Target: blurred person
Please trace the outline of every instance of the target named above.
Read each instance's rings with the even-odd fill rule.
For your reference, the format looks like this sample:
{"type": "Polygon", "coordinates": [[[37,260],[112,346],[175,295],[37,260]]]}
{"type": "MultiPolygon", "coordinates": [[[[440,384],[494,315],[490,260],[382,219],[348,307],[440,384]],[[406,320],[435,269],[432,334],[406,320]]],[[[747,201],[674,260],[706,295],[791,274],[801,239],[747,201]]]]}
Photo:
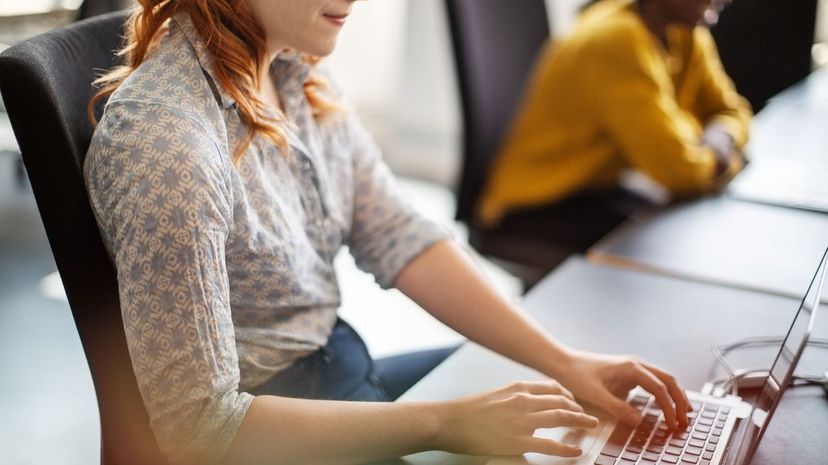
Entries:
{"type": "Polygon", "coordinates": [[[497,225],[506,216],[529,218],[540,210],[557,219],[563,231],[549,231],[550,239],[570,244],[576,253],[584,250],[597,238],[638,208],[649,203],[647,199],[619,186],[619,177],[633,168],[660,184],[675,198],[687,198],[715,192],[726,184],[743,166],[742,149],[747,142],[751,111],[748,102],[738,94],[722,66],[711,33],[702,20],[714,21],[728,0],[596,0],[586,7],[569,36],[543,47],[522,104],[494,162],[492,172],[478,208],[478,219],[485,228],[497,225]]]}
{"type": "Polygon", "coordinates": [[[143,0],[130,21],[124,52],[127,63],[100,78],[101,91],[90,104],[109,97],[84,163],[85,180],[102,235],[117,269],[122,316],[134,371],[157,443],[172,464],[357,463],[432,449],[474,454],[503,455],[532,452],[575,457],[581,449],[532,435],[539,427],[596,427],[597,420],[584,412],[578,401],[591,401],[625,422],[636,423],[639,414],[623,398],[637,384],[654,393],[671,428],[686,427],[687,398],[670,373],[632,357],[587,353],[558,343],[494,290],[444,228],[421,217],[406,203],[371,137],[345,105],[318,59],[331,53],[353,5],[353,0],[143,0]],[[396,404],[392,402],[449,353],[445,351],[409,354],[386,363],[372,360],[360,336],[336,315],[340,300],[333,259],[346,244],[361,268],[373,274],[383,287],[396,287],[444,323],[478,343],[550,376],[547,381],[519,383],[450,401],[396,404]]]}

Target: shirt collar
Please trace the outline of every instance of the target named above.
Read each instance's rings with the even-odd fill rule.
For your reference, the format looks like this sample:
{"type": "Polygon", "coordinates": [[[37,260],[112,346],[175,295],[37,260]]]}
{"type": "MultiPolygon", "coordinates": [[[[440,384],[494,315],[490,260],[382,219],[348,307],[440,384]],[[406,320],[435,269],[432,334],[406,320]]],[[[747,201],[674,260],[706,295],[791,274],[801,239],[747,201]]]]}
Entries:
{"type": "MultiPolygon", "coordinates": [[[[298,51],[287,50],[279,53],[271,64],[269,69],[282,99],[287,101],[291,101],[304,94],[304,84],[309,78],[311,66],[298,51]]],[[[236,102],[219,83],[216,77],[213,58],[210,54],[205,44],[196,30],[189,15],[185,12],[181,12],[171,17],[170,34],[180,32],[191,45],[203,70],[209,77],[220,101],[222,108],[226,109],[236,107],[236,102]]]]}

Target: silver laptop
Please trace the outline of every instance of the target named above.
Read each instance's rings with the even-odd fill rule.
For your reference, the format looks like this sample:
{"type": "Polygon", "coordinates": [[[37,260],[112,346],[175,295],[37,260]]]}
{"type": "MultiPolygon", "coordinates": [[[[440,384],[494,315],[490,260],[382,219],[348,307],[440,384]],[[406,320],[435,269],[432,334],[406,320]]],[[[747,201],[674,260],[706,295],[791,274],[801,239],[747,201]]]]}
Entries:
{"type": "Polygon", "coordinates": [[[794,157],[789,158],[771,157],[751,162],[732,182],[728,187],[727,192],[730,197],[745,201],[819,212],[828,212],[828,156],[824,156],[816,164],[794,157]]]}
{"type": "Polygon", "coordinates": [[[826,250],[778,353],[767,375],[756,404],[751,405],[735,397],[716,398],[699,393],[687,392],[694,407],[686,431],[674,435],[669,431],[660,410],[652,397],[642,390],[634,390],[628,401],[641,412],[642,418],[638,427],[631,427],[612,420],[604,413],[586,410],[600,419],[603,426],[592,430],[560,428],[536,430],[535,436],[544,437],[579,446],[586,452],[579,458],[562,458],[539,454],[526,454],[514,457],[499,457],[489,460],[488,465],[550,465],[554,464],[585,465],[649,465],[653,464],[700,465],[747,465],[752,457],[785,389],[789,384],[812,331],[828,266],[828,250],[826,250]]]}
{"type": "Polygon", "coordinates": [[[828,212],[828,134],[825,125],[828,113],[824,98],[815,94],[828,95],[828,72],[823,70],[813,73],[804,84],[798,86],[801,92],[812,94],[803,102],[797,102],[794,94],[786,98],[795,102],[772,102],[754,118],[751,139],[746,150],[750,154],[751,162],[730,184],[726,190],[729,196],[743,200],[820,212],[828,212]]]}

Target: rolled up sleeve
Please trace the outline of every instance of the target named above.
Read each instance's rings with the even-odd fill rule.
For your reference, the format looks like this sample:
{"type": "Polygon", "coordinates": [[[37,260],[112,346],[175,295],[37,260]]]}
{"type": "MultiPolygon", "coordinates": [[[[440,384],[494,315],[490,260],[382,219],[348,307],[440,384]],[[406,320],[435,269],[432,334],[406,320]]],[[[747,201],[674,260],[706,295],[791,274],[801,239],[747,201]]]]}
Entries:
{"type": "Polygon", "coordinates": [[[126,337],[138,385],[150,418],[150,425],[162,451],[172,464],[210,464],[219,461],[233,439],[253,398],[238,390],[239,370],[231,311],[224,249],[232,218],[232,196],[225,162],[210,135],[197,121],[165,106],[122,101],[110,104],[96,134],[86,162],[86,179],[93,208],[117,269],[122,314],[126,337]]]}
{"type": "Polygon", "coordinates": [[[346,122],[353,152],[354,176],[354,210],[351,232],[347,242],[358,266],[365,271],[373,274],[379,284],[384,288],[392,287],[396,277],[407,264],[431,245],[450,236],[449,229],[421,216],[405,198],[388,167],[382,160],[379,148],[358,120],[353,116],[346,122]]]}

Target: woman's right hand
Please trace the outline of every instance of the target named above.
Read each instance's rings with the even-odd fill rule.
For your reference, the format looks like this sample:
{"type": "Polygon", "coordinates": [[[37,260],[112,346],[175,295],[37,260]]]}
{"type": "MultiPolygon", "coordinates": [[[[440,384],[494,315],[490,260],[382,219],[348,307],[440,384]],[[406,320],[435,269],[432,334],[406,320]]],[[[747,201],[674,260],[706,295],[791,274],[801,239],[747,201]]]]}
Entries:
{"type": "Polygon", "coordinates": [[[496,390],[441,403],[440,424],[436,449],[458,453],[478,455],[517,455],[529,452],[568,457],[574,457],[583,453],[580,448],[548,439],[532,437],[537,428],[569,427],[593,428],[598,426],[598,418],[585,414],[582,407],[575,402],[572,394],[553,379],[533,382],[518,382],[496,390]]]}

